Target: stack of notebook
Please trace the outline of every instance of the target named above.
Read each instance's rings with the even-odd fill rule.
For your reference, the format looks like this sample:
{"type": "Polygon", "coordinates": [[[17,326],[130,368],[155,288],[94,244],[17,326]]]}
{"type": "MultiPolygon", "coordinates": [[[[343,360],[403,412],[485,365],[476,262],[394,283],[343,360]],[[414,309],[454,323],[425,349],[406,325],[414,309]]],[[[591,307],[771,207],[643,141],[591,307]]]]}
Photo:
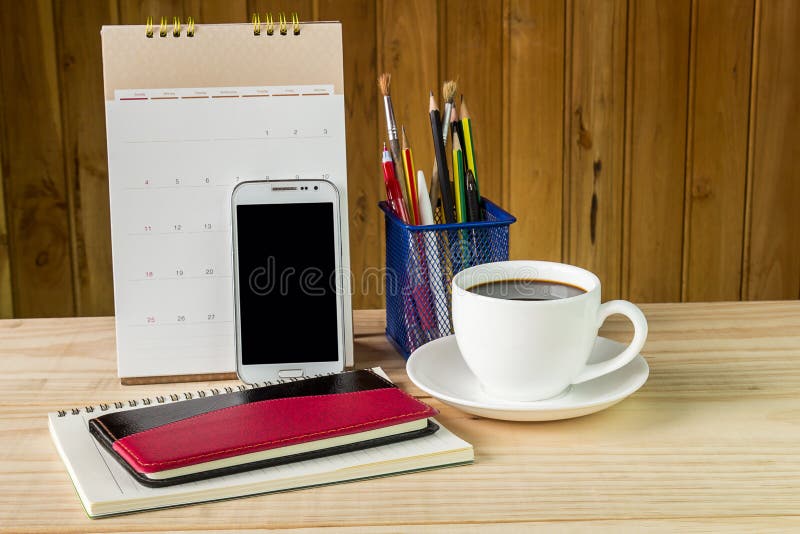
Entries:
{"type": "Polygon", "coordinates": [[[472,447],[433,420],[436,410],[398,389],[376,368],[277,384],[212,390],[72,410],[49,414],[49,429],[88,515],[94,517],[322,485],[467,463],[474,459],[472,447]]]}

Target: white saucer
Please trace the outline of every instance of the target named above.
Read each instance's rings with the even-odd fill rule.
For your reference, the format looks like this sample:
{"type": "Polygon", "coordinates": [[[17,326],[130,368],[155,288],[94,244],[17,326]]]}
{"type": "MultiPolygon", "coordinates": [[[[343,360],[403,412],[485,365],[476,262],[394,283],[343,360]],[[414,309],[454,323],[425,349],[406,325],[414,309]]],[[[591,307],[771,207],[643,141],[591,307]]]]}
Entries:
{"type": "MultiPolygon", "coordinates": [[[[617,403],[634,393],[645,383],[649,374],[649,368],[644,358],[639,354],[629,363],[616,371],[590,381],[571,386],[567,391],[554,398],[540,401],[513,401],[491,398],[483,390],[462,358],[454,336],[450,335],[423,345],[411,354],[406,367],[409,378],[419,388],[445,403],[469,413],[489,418],[517,421],[546,421],[573,418],[600,411],[617,403]]],[[[588,362],[595,363],[607,360],[617,355],[624,349],[625,345],[599,336],[588,362]]]]}

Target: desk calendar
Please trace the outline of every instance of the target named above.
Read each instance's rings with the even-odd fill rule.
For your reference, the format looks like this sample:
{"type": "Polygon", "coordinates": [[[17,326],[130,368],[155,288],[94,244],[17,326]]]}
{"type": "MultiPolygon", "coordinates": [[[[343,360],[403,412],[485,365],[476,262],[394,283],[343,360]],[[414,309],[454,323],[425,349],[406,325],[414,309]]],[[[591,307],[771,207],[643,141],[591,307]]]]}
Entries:
{"type": "MultiPolygon", "coordinates": [[[[124,380],[160,377],[170,381],[235,371],[230,195],[238,181],[323,178],[335,183],[343,199],[347,198],[344,115],[341,75],[341,37],[338,24],[305,25],[300,35],[275,36],[255,35],[250,25],[197,26],[193,36],[145,37],[145,27],[107,27],[103,29],[110,198],[119,376],[124,380]],[[290,84],[285,74],[271,75],[272,67],[263,70],[261,85],[238,85],[229,82],[251,81],[260,64],[250,64],[240,77],[235,70],[242,57],[230,62],[220,55],[221,48],[239,47],[243,55],[258,63],[279,50],[298,61],[319,46],[339,46],[338,67],[314,75],[295,62],[296,78],[306,83],[290,84]],[[199,67],[207,72],[205,83],[188,86],[175,85],[176,73],[161,76],[148,69],[138,77],[119,71],[117,56],[132,53],[123,46],[125,42],[168,64],[190,58],[194,65],[180,64],[188,80],[196,80],[199,67]]],[[[347,298],[347,361],[352,363],[352,333],[350,302],[347,298]]],[[[348,242],[346,201],[341,203],[342,239],[348,242]]],[[[349,271],[349,254],[345,246],[342,266],[349,271]]],[[[263,232],[290,231],[290,223],[284,228],[264,228],[263,232]]]]}

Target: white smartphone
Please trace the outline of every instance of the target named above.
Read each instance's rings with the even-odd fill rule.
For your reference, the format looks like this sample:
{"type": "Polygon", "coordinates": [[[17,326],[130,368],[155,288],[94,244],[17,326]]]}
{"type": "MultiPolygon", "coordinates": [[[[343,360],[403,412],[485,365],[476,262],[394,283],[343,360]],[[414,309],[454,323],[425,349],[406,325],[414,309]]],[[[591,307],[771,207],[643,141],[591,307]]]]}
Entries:
{"type": "Polygon", "coordinates": [[[248,383],[281,379],[290,379],[343,370],[345,358],[344,301],[346,294],[341,266],[342,256],[338,190],[331,182],[323,180],[243,181],[232,192],[232,213],[237,373],[241,380],[248,383]]]}

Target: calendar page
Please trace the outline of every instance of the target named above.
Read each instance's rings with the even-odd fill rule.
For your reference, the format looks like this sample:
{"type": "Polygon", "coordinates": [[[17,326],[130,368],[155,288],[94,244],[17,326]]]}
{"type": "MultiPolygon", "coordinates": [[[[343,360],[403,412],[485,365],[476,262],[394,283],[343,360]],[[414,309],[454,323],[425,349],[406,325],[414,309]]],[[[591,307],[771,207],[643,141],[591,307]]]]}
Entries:
{"type": "MultiPolygon", "coordinates": [[[[120,378],[231,372],[235,370],[234,315],[231,238],[231,191],[238,182],[253,180],[328,179],[339,189],[345,273],[349,271],[349,244],[343,95],[333,95],[333,86],[305,86],[237,87],[116,90],[115,99],[106,102],[118,364],[120,378]]],[[[350,298],[346,299],[347,358],[352,362],[352,332],[350,298]]],[[[280,228],[262,228],[264,233],[291,231],[293,220],[287,220],[280,228]]]]}

